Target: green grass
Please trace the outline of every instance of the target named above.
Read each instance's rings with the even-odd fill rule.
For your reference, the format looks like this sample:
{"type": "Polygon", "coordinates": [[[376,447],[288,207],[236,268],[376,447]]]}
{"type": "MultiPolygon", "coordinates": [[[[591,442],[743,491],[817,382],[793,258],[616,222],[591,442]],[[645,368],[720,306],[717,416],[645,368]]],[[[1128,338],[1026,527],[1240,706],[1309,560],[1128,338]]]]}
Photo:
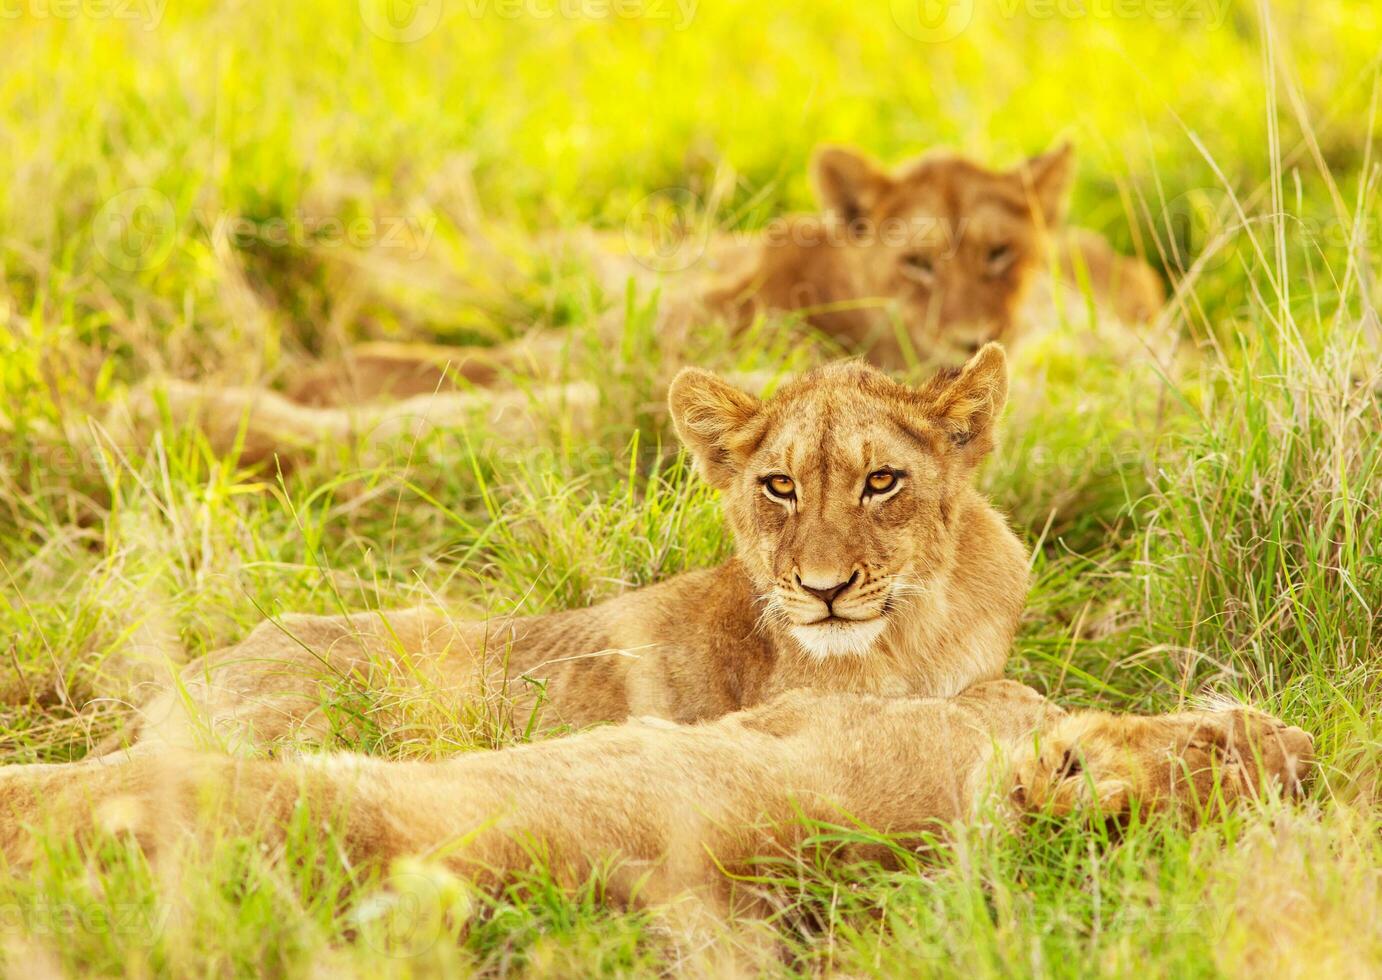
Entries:
{"type": "MultiPolygon", "coordinates": [[[[536,235],[589,225],[619,233],[646,194],[688,188],[717,228],[748,231],[810,201],[805,162],[818,141],[854,141],[891,160],[940,144],[1005,163],[1069,135],[1082,153],[1072,218],[1145,255],[1178,283],[1175,357],[1159,368],[1134,337],[1096,337],[1079,316],[1018,354],[1004,443],[983,480],[1033,549],[1036,583],[1010,672],[1070,704],[1166,711],[1215,693],[1254,702],[1317,734],[1323,773],[1304,807],[1251,810],[1196,832],[1150,825],[1112,842],[1079,827],[981,828],[903,872],[819,866],[812,855],[767,872],[796,971],[944,975],[1368,975],[1382,970],[1382,547],[1382,343],[1376,314],[1380,211],[1375,182],[1379,10],[1341,0],[1061,5],[979,0],[970,25],[942,44],[918,40],[905,3],[700,3],[684,22],[673,4],[645,5],[645,18],[507,17],[507,4],[451,4],[437,29],[406,45],[371,34],[355,3],[236,4],[186,1],[149,20],[31,12],[0,22],[0,676],[0,747],[9,763],[74,759],[119,725],[170,649],[189,657],[235,640],[267,613],[389,607],[436,595],[467,611],[580,606],[724,557],[728,548],[714,496],[689,477],[659,406],[654,295],[608,296],[589,267],[541,258],[536,235]],[[171,422],[150,443],[112,447],[94,438],[85,419],[151,372],[234,382],[283,381],[297,358],[367,336],[490,342],[545,322],[571,331],[570,376],[600,381],[602,404],[579,436],[559,418],[519,445],[480,431],[437,431],[382,452],[335,446],[290,475],[239,471],[171,422]],[[600,348],[594,321],[619,316],[626,340],[615,353],[600,348]],[[133,239],[111,239],[110,218],[134,217],[133,239]]],[[[538,876],[479,906],[434,868],[396,868],[394,881],[344,866],[317,827],[304,825],[279,857],[229,839],[171,878],[117,847],[88,860],[57,836],[34,872],[0,880],[0,952],[11,972],[33,963],[72,973],[236,974],[635,973],[668,966],[665,938],[649,915],[603,909],[597,881],[569,896],[538,876]]],[[[356,726],[355,748],[393,756],[432,756],[495,740],[481,719],[450,719],[415,701],[387,705],[397,727],[356,726]]],[[[765,331],[733,350],[708,339],[706,365],[787,368],[817,356],[765,331]]],[[[343,699],[347,714],[380,708],[343,699]]]]}

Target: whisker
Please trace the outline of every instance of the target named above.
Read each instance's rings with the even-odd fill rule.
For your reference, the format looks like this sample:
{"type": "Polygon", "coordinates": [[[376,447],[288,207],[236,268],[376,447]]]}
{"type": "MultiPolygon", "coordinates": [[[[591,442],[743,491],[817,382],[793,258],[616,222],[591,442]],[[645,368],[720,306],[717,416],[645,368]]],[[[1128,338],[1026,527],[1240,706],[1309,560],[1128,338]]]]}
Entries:
{"type": "Polygon", "coordinates": [[[766,630],[776,618],[778,625],[785,627],[790,625],[783,602],[780,596],[774,592],[768,592],[755,597],[755,601],[762,603],[764,607],[755,621],[754,631],[758,632],[766,630]]]}

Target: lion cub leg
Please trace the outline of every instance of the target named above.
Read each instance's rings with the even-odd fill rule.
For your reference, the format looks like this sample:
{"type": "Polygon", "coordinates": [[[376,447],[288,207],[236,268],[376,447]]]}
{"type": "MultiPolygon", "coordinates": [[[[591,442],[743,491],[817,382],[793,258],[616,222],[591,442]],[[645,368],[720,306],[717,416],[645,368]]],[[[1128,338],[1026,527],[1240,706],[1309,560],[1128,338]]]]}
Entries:
{"type": "Polygon", "coordinates": [[[160,429],[165,412],[173,427],[189,426],[200,430],[217,456],[238,453],[240,461],[252,465],[280,459],[288,464],[308,456],[318,446],[346,441],[351,435],[351,419],[343,413],[306,408],[264,388],[208,385],[172,380],[143,383],[107,413],[103,424],[116,446],[145,444],[151,433],[160,429]]]}
{"type": "Polygon", "coordinates": [[[557,382],[568,338],[554,331],[539,331],[523,338],[496,347],[463,347],[418,343],[366,343],[349,348],[340,359],[319,364],[301,373],[288,390],[288,396],[300,404],[325,407],[357,404],[374,399],[399,399],[469,387],[488,388],[498,385],[508,373],[548,382],[557,382]]]}
{"type": "Polygon", "coordinates": [[[336,616],[291,615],[260,624],[243,641],[185,665],[171,684],[140,710],[136,745],[137,749],[211,749],[241,752],[268,745],[322,744],[338,737],[361,738],[373,731],[392,734],[421,701],[444,712],[456,712],[469,702],[483,706],[488,695],[484,685],[502,651],[502,640],[491,644],[487,624],[454,620],[439,611],[421,609],[336,616]]]}
{"type": "Polygon", "coordinates": [[[419,439],[435,429],[482,429],[500,439],[529,435],[546,420],[564,420],[564,424],[580,426],[600,400],[596,386],[584,382],[499,391],[445,391],[394,402],[382,402],[343,408],[320,408],[302,405],[266,388],[224,387],[176,381],[141,386],[107,416],[106,426],[116,444],[144,442],[159,426],[165,408],[172,424],[198,427],[217,456],[235,454],[247,466],[273,462],[288,470],[323,449],[340,445],[387,445],[403,439],[419,439]]]}
{"type": "Polygon", "coordinates": [[[535,752],[475,753],[477,762],[405,763],[344,754],[309,755],[295,760],[238,759],[223,755],[170,752],[128,755],[112,762],[0,767],[0,855],[7,867],[27,867],[39,858],[48,840],[75,841],[83,849],[111,837],[129,840],[147,855],[172,889],[178,889],[186,859],[228,838],[250,835],[270,853],[277,852],[304,812],[314,827],[331,826],[352,865],[387,870],[401,860],[420,859],[480,890],[492,890],[542,865],[565,887],[578,888],[594,873],[610,874],[605,893],[614,905],[652,906],[682,971],[705,976],[758,976],[777,963],[778,942],[767,923],[738,917],[700,849],[702,873],[663,880],[656,836],[666,830],[670,815],[657,802],[677,777],[672,766],[658,765],[664,786],[654,795],[626,786],[627,805],[590,806],[572,814],[564,803],[567,793],[609,780],[607,760],[545,744],[535,752]]]}

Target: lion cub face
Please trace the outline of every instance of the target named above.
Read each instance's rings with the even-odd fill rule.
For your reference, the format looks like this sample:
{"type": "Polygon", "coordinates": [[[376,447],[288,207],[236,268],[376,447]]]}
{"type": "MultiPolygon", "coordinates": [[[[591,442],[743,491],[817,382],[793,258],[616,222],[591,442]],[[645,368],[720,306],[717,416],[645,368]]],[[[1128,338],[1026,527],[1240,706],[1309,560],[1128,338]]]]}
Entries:
{"type": "Polygon", "coordinates": [[[742,560],[766,604],[764,625],[785,631],[808,653],[823,657],[870,652],[902,610],[926,592],[930,578],[945,561],[956,497],[966,489],[975,466],[992,447],[992,428],[1006,397],[1006,360],[1001,348],[990,344],[960,371],[940,376],[921,388],[909,388],[858,362],[846,362],[819,369],[785,386],[766,403],[701,370],[684,369],[673,382],[669,400],[678,434],[696,457],[704,477],[721,491],[742,560]]]}
{"type": "Polygon", "coordinates": [[[1049,233],[1062,223],[1065,199],[1073,168],[1073,152],[1067,144],[1006,171],[995,171],[955,156],[924,158],[890,174],[853,150],[826,147],[817,154],[814,180],[829,222],[848,230],[838,247],[852,252],[853,294],[886,302],[885,312],[903,327],[917,352],[943,360],[972,354],[988,341],[1010,342],[1018,326],[1022,304],[1032,280],[1049,261],[1049,233]]]}

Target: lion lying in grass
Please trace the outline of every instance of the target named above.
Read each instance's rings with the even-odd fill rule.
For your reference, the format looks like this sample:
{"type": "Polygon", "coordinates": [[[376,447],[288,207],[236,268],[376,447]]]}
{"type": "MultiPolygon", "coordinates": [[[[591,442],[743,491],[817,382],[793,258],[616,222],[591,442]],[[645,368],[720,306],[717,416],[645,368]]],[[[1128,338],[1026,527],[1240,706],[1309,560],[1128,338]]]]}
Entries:
{"type": "MultiPolygon", "coordinates": [[[[1081,296],[1069,304],[1078,309],[1088,300],[1107,314],[1130,324],[1150,320],[1164,301],[1160,279],[1143,261],[1120,256],[1099,234],[1065,225],[1066,200],[1073,171],[1073,150],[1067,144],[1007,170],[994,170],[959,155],[926,155],[890,173],[857,151],[838,147],[821,148],[812,167],[821,214],[794,216],[775,223],[751,241],[708,251],[712,274],[695,276],[665,319],[663,341],[675,360],[689,330],[718,319],[741,331],[760,316],[795,314],[846,350],[888,369],[904,367],[912,358],[943,364],[965,359],[987,342],[1014,343],[1037,323],[1055,319],[1054,293],[1068,290],[1081,296]]],[[[358,346],[340,361],[301,373],[288,390],[294,401],[320,406],[348,405],[379,396],[408,397],[448,388],[456,381],[491,387],[509,370],[546,376],[560,359],[561,335],[539,333],[506,348],[471,348],[385,343],[358,346]]],[[[641,271],[602,256],[611,291],[622,293],[623,278],[641,271]]]]}
{"type": "MultiPolygon", "coordinates": [[[[1110,316],[1132,323],[1151,318],[1162,306],[1161,282],[1145,263],[1118,255],[1099,235],[1064,225],[1065,201],[1073,168],[1073,153],[1067,145],[1000,172],[956,156],[924,157],[891,175],[855,151],[829,147],[818,153],[814,168],[822,214],[787,218],[717,262],[724,271],[669,301],[660,332],[667,377],[685,362],[689,334],[717,320],[741,331],[761,316],[795,315],[848,351],[890,370],[916,359],[944,365],[965,359],[987,342],[1016,342],[1037,324],[1055,320],[1056,293],[1084,294],[1110,316]]],[[[172,381],[162,394],[172,423],[200,426],[217,453],[237,452],[246,463],[273,460],[285,466],[317,446],[353,440],[388,440],[424,426],[485,424],[502,435],[530,432],[544,411],[580,419],[599,398],[594,385],[565,383],[560,370],[569,336],[561,331],[539,331],[505,347],[469,348],[394,343],[361,345],[337,360],[299,371],[285,394],[254,388],[227,388],[172,381]],[[531,378],[532,386],[515,387],[511,377],[531,378]]],[[[140,390],[116,414],[112,428],[139,436],[154,424],[161,409],[150,390],[140,390]]],[[[1083,297],[1066,305],[1083,309],[1083,297]]]]}
{"type": "Polygon", "coordinates": [[[729,311],[738,326],[771,311],[801,311],[812,326],[884,368],[903,367],[911,357],[943,363],[968,356],[988,342],[1015,343],[1039,321],[1056,315],[1046,305],[1056,288],[1087,290],[1090,299],[1107,313],[1130,324],[1148,320],[1159,311],[1163,298],[1160,280],[1146,264],[1120,255],[1097,233],[1065,226],[1066,201],[1073,170],[1073,151],[1068,144],[1001,172],[959,156],[925,156],[889,173],[855,150],[833,147],[818,151],[813,169],[823,215],[798,218],[767,236],[751,266],[706,295],[711,311],[729,311]]]}
{"type": "Polygon", "coordinates": [[[720,717],[795,687],[892,695],[948,696],[1001,675],[1026,598],[1028,555],[1000,516],[972,487],[974,470],[991,449],[1007,388],[1005,355],[991,344],[961,368],[913,389],[859,363],[841,363],[809,373],[764,402],[707,372],[687,368],[674,380],[669,399],[674,423],[705,479],[720,491],[738,553],[720,568],[693,571],[588,609],[493,621],[463,621],[436,607],[341,616],[294,616],[263,624],[239,644],[186,666],[178,683],[144,709],[140,736],[146,744],[183,747],[330,738],[332,722],[322,706],[339,692],[407,688],[456,705],[481,702],[486,692],[499,692],[523,725],[541,691],[545,722],[578,726],[648,715],[684,722],[720,717]]]}
{"type": "MultiPolygon", "coordinates": [[[[138,755],[121,762],[0,768],[0,848],[9,862],[22,864],[34,857],[33,827],[85,839],[100,831],[129,834],[155,855],[188,838],[249,833],[273,849],[300,808],[340,828],[339,845],[352,866],[421,855],[486,888],[542,864],[560,885],[572,888],[599,871],[610,874],[604,893],[613,904],[678,904],[698,910],[691,921],[700,925],[767,912],[752,887],[736,887],[735,878],[752,872],[755,859],[789,856],[820,821],[906,838],[968,820],[1043,812],[1060,816],[1085,811],[1116,822],[1136,812],[1180,814],[1191,821],[1275,784],[1286,795],[1297,793],[1313,752],[1309,735],[1247,708],[1146,717],[1063,711],[1020,683],[998,681],[977,685],[954,699],[884,698],[796,691],[752,709],[695,726],[643,720],[504,751],[467,753],[443,762],[406,763],[343,754],[275,761],[177,753],[138,755]]],[[[853,848],[836,857],[887,859],[886,847],[853,848]]]]}

